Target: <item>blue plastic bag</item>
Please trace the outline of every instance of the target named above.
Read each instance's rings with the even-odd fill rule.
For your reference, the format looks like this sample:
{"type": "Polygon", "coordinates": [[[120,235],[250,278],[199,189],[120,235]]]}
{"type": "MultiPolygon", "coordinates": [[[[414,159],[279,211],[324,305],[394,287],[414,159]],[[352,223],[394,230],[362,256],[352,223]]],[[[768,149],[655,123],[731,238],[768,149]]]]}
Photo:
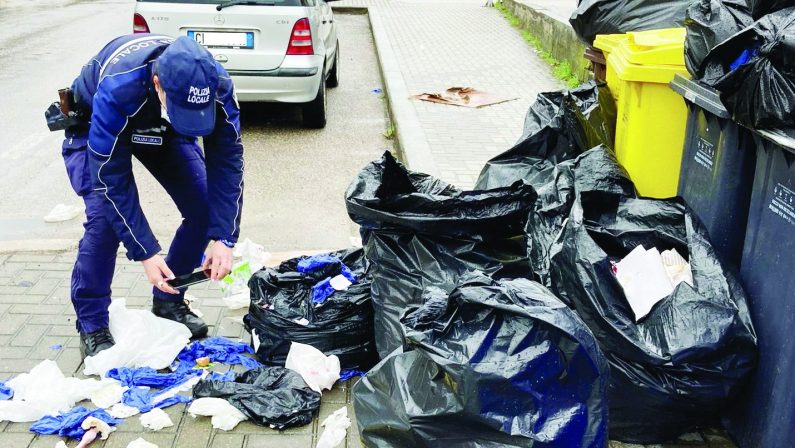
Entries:
{"type": "Polygon", "coordinates": [[[244,355],[253,353],[253,349],[246,343],[233,341],[222,337],[212,337],[200,341],[196,341],[185,348],[179,353],[178,358],[182,364],[187,363],[191,366],[195,365],[195,360],[204,357],[208,357],[211,362],[218,362],[228,364],[238,364],[248,369],[254,369],[262,366],[259,362],[252,358],[244,355]]]}
{"type": "Polygon", "coordinates": [[[217,372],[211,372],[205,380],[210,381],[219,381],[230,382],[235,380],[236,375],[234,371],[231,370],[223,373],[217,372]]]}
{"type": "Polygon", "coordinates": [[[106,423],[112,427],[124,421],[113,419],[104,409],[97,409],[89,410],[82,406],[78,406],[58,416],[46,416],[38,420],[30,427],[30,431],[38,434],[47,435],[52,435],[56,434],[63,437],[67,437],[80,440],[86,432],[81,426],[82,422],[89,417],[94,417],[106,423]]]}
{"type": "Polygon", "coordinates": [[[14,393],[12,389],[4,384],[3,382],[0,382],[0,401],[4,400],[8,400],[12,398],[14,393]]]}
{"type": "MultiPolygon", "coordinates": [[[[178,368],[174,373],[160,373],[150,367],[132,368],[121,367],[109,370],[106,375],[109,378],[118,380],[122,386],[132,387],[133,386],[144,386],[154,388],[168,388],[184,382],[191,376],[197,376],[201,374],[201,370],[193,369],[178,368]]],[[[180,363],[181,368],[185,363],[180,363]]]]}
{"type": "Polygon", "coordinates": [[[140,387],[133,387],[123,393],[122,403],[128,406],[135,407],[142,413],[148,412],[155,408],[166,408],[173,405],[181,403],[187,403],[193,400],[189,397],[181,395],[176,395],[158,402],[154,402],[154,398],[166,391],[155,391],[140,387]]]}

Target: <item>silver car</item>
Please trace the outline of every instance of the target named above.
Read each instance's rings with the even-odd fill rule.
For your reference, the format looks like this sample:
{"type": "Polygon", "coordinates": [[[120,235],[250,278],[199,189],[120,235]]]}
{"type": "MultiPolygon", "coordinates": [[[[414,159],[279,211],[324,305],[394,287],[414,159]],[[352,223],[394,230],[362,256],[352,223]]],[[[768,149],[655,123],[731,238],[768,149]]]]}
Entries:
{"type": "Polygon", "coordinates": [[[133,31],[137,33],[149,32],[174,36],[188,36],[207,47],[233,78],[238,99],[243,102],[277,102],[302,104],[304,125],[320,129],[326,125],[326,87],[338,86],[339,47],[332,9],[322,0],[137,0],[134,14],[133,31]]]}

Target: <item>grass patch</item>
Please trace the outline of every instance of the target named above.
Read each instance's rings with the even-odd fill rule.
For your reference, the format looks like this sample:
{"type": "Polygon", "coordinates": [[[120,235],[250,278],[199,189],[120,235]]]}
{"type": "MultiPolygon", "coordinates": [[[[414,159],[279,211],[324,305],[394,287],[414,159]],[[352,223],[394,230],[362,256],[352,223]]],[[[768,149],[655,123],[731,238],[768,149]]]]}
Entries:
{"type": "Polygon", "coordinates": [[[501,2],[495,2],[494,7],[499,11],[512,27],[518,29],[526,42],[531,45],[542,60],[549,64],[552,70],[553,76],[562,81],[569,88],[573,88],[581,84],[584,80],[579,79],[573,72],[571,64],[567,61],[559,61],[553,57],[551,53],[544,49],[539,39],[533,33],[528,30],[523,28],[518,17],[514,16],[501,2]]]}
{"type": "Polygon", "coordinates": [[[394,139],[396,133],[396,129],[394,124],[390,122],[386,130],[383,134],[384,137],[388,140],[390,140],[394,139]]]}

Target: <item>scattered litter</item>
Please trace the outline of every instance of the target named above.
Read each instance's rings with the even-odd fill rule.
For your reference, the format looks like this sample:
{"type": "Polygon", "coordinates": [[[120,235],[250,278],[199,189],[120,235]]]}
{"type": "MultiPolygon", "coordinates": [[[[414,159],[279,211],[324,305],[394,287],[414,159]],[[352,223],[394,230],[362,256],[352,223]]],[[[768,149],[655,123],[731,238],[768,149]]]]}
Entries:
{"type": "Polygon", "coordinates": [[[88,398],[94,392],[104,385],[97,379],[86,379],[68,378],[64,376],[55,361],[46,360],[33,367],[29,373],[21,374],[5,383],[14,392],[13,399],[0,401],[0,421],[25,422],[30,422],[38,420],[47,415],[57,415],[62,412],[67,412],[78,402],[88,398]]]}
{"type": "Polygon", "coordinates": [[[84,211],[85,207],[82,205],[74,205],[58,204],[44,217],[44,221],[50,223],[67,221],[78,217],[84,211]]]}
{"type": "Polygon", "coordinates": [[[152,400],[156,407],[160,408],[164,408],[178,403],[189,402],[191,398],[178,395],[178,393],[190,391],[206,374],[206,371],[202,371],[202,376],[195,376],[180,384],[176,385],[171,388],[164,391],[159,394],[154,396],[152,400]]]}
{"type": "Polygon", "coordinates": [[[57,442],[55,448],[68,448],[68,447],[64,441],[62,440],[61,440],[57,442]]]}
{"type": "Polygon", "coordinates": [[[285,367],[299,373],[310,388],[320,393],[325,389],[330,390],[340,377],[340,364],[339,360],[335,355],[327,356],[317,349],[309,345],[293,342],[292,341],[290,350],[287,356],[285,367]]]}
{"type": "Polygon", "coordinates": [[[347,434],[347,429],[351,426],[351,422],[347,415],[347,407],[344,406],[327,417],[320,425],[325,428],[317,443],[316,448],[335,448],[344,440],[347,434]]]}
{"type": "Polygon", "coordinates": [[[11,399],[13,397],[14,393],[12,389],[6,385],[5,384],[4,382],[0,381],[0,401],[7,400],[11,399]]]}
{"type": "Polygon", "coordinates": [[[179,353],[178,358],[181,362],[185,362],[194,365],[196,359],[204,357],[209,357],[210,361],[233,365],[239,364],[248,369],[253,369],[260,367],[260,363],[254,359],[245,355],[253,353],[252,349],[249,345],[242,342],[238,342],[222,337],[211,337],[206,339],[193,342],[179,353]]]}
{"type": "Polygon", "coordinates": [[[197,367],[203,367],[201,368],[207,367],[210,365],[210,361],[209,357],[204,357],[196,359],[196,363],[197,367]]]}
{"type": "Polygon", "coordinates": [[[265,250],[263,246],[255,243],[248,238],[246,238],[242,243],[238,242],[235,246],[233,254],[234,258],[242,258],[243,261],[249,263],[251,271],[254,272],[259,271],[267,262],[271,258],[271,254],[265,250]]]}
{"type": "Polygon", "coordinates": [[[212,372],[207,376],[206,380],[219,381],[234,381],[236,375],[233,369],[222,373],[220,372],[212,372]]]}
{"type": "Polygon", "coordinates": [[[247,420],[246,416],[224,399],[220,398],[205,397],[194,400],[186,411],[193,417],[200,416],[212,417],[211,421],[213,428],[229,431],[233,430],[242,421],[247,420]]]}
{"type": "Polygon", "coordinates": [[[49,347],[50,350],[58,351],[62,349],[63,347],[63,345],[61,344],[55,344],[49,347]]]}
{"type": "Polygon", "coordinates": [[[112,380],[103,380],[104,386],[92,393],[90,397],[91,402],[98,408],[109,408],[115,404],[120,403],[124,393],[128,388],[121,385],[118,381],[112,380]]]}
{"type": "Polygon", "coordinates": [[[409,99],[419,100],[442,104],[473,108],[480,108],[505,102],[517,99],[517,97],[507,97],[477,90],[470,87],[452,87],[441,93],[424,93],[416,95],[412,95],[409,99]]]}
{"type": "Polygon", "coordinates": [[[357,370],[344,370],[340,372],[340,377],[338,381],[343,382],[355,377],[365,376],[366,372],[357,370]]]}
{"type": "Polygon", "coordinates": [[[149,367],[130,368],[126,367],[110,369],[106,374],[107,378],[118,380],[122,386],[133,387],[133,386],[157,388],[169,388],[173,386],[184,382],[191,376],[201,375],[202,373],[183,368],[171,373],[161,373],[156,370],[149,367]]]}
{"type": "Polygon", "coordinates": [[[373,94],[375,94],[379,95],[383,93],[383,90],[380,88],[375,88],[371,90],[372,95],[373,94]]]}
{"type": "Polygon", "coordinates": [[[339,291],[344,291],[348,289],[353,283],[346,277],[341,274],[330,279],[330,285],[334,290],[339,291]]]}
{"type": "Polygon", "coordinates": [[[327,355],[337,355],[342,367],[348,369],[369,370],[377,361],[373,330],[373,312],[370,287],[372,279],[367,272],[368,263],[362,249],[347,249],[313,256],[289,259],[276,267],[263,269],[253,275],[250,282],[252,299],[248,314],[244,318],[245,328],[252,333],[252,344],[259,359],[266,365],[284,366],[292,341],[310,345],[327,355]],[[332,295],[321,304],[317,305],[312,301],[312,288],[323,279],[336,277],[341,275],[353,283],[346,290],[338,291],[331,288],[332,295]]]}
{"type": "Polygon", "coordinates": [[[239,374],[234,382],[203,380],[193,390],[194,398],[212,397],[225,399],[244,414],[256,424],[279,430],[311,423],[315,411],[319,408],[321,395],[308,387],[299,374],[291,370],[279,367],[261,367],[239,374]]]}
{"type": "Polygon", "coordinates": [[[223,294],[222,299],[229,309],[239,309],[247,307],[249,302],[249,295],[248,282],[251,277],[254,270],[250,261],[243,261],[236,264],[231,271],[222,281],[222,290],[223,294]]]}
{"type": "Polygon", "coordinates": [[[74,439],[79,440],[83,437],[90,428],[98,428],[98,432],[102,434],[102,439],[106,439],[109,434],[116,428],[110,428],[122,422],[113,418],[104,409],[97,409],[89,410],[82,406],[78,406],[66,412],[56,415],[50,415],[43,417],[34,423],[30,428],[30,432],[43,435],[57,435],[74,439]]]}
{"type": "Polygon", "coordinates": [[[658,302],[669,296],[680,282],[685,281],[692,286],[693,282],[689,264],[674,249],[664,252],[667,260],[671,264],[666,263],[657,248],[646,249],[640,244],[615,265],[615,275],[624,292],[628,302],[635,316],[636,322],[645,317],[658,302]]]}
{"type": "Polygon", "coordinates": [[[84,375],[103,375],[111,369],[122,367],[150,367],[154,369],[167,368],[190,340],[191,334],[187,327],[179,323],[158,317],[147,310],[128,309],[124,298],[113,299],[109,307],[110,331],[115,341],[114,346],[85,359],[84,375]]]}
{"type": "Polygon", "coordinates": [[[142,438],[139,438],[132,441],[128,444],[126,448],[160,448],[156,445],[147,441],[142,438]]]}
{"type": "Polygon", "coordinates": [[[111,417],[118,419],[125,419],[140,413],[139,409],[122,403],[116,403],[109,408],[108,412],[111,417]]]}
{"type": "MultiPolygon", "coordinates": [[[[122,403],[128,406],[136,408],[143,413],[148,412],[155,408],[164,408],[181,403],[186,403],[191,401],[190,397],[178,395],[179,387],[177,386],[159,395],[155,395],[155,393],[148,388],[138,387],[133,387],[126,391],[122,399],[122,403]]],[[[198,377],[193,378],[198,382],[198,377]]]]}
{"type": "Polygon", "coordinates": [[[174,424],[168,415],[162,409],[156,408],[148,412],[140,415],[140,422],[143,427],[154,431],[158,431],[164,428],[173,426],[174,424]]]}

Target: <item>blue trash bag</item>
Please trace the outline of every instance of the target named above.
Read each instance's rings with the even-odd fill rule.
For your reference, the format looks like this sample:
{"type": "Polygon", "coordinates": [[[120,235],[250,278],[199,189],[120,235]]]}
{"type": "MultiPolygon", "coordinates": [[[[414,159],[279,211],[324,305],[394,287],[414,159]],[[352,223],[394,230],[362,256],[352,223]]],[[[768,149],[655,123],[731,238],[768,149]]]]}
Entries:
{"type": "Polygon", "coordinates": [[[365,445],[372,448],[446,447],[602,448],[607,446],[608,404],[606,398],[609,373],[608,363],[592,333],[578,316],[542,285],[525,279],[495,280],[478,271],[463,275],[451,294],[433,286],[425,290],[422,306],[409,308],[401,319],[407,343],[371,370],[353,387],[353,400],[360,435],[365,445]]]}
{"type": "Polygon", "coordinates": [[[116,425],[124,421],[112,418],[104,409],[96,409],[90,410],[79,406],[57,416],[46,416],[38,420],[30,427],[30,431],[42,435],[57,435],[79,440],[83,437],[86,431],[81,426],[82,422],[89,417],[94,417],[112,426],[116,425]]]}

